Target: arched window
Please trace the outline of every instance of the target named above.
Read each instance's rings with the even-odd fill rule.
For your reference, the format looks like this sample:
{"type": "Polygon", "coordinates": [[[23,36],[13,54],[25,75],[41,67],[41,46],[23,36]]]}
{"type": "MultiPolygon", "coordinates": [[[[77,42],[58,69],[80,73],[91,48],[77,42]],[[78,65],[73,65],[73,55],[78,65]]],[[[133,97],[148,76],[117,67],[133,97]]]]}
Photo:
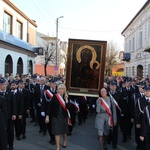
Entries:
{"type": "Polygon", "coordinates": [[[10,74],[13,73],[13,64],[12,57],[9,55],[8,54],[5,60],[5,74],[8,73],[10,74]]]}
{"type": "Polygon", "coordinates": [[[137,68],[137,77],[143,78],[143,66],[142,65],[138,65],[137,68]]]}
{"type": "Polygon", "coordinates": [[[32,75],[33,73],[33,65],[32,60],[29,60],[29,62],[28,73],[32,75]]]}
{"type": "Polygon", "coordinates": [[[17,65],[17,74],[19,74],[21,76],[23,72],[23,62],[21,56],[18,60],[17,65]]]}

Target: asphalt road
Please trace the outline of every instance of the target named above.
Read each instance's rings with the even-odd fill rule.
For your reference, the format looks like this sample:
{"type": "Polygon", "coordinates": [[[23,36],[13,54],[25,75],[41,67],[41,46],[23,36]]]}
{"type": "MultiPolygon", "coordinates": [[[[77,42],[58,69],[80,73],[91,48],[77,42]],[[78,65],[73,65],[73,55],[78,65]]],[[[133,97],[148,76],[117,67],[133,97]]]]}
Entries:
{"type": "MultiPolygon", "coordinates": [[[[99,143],[97,135],[97,131],[94,127],[94,123],[95,115],[88,117],[87,121],[81,125],[79,127],[78,123],[74,128],[72,136],[67,136],[67,148],[61,148],[61,150],[99,150],[99,143]]],[[[27,126],[26,139],[22,139],[19,141],[18,142],[15,138],[14,145],[14,150],[55,150],[55,146],[49,144],[49,137],[48,133],[44,137],[44,135],[38,132],[39,131],[39,127],[38,126],[34,126],[34,123],[30,123],[31,118],[28,118],[27,121],[27,126]]],[[[129,140],[125,143],[122,143],[121,141],[122,139],[121,132],[119,132],[118,146],[116,150],[134,150],[136,149],[136,145],[134,139],[134,135],[133,135],[131,140],[129,140]]],[[[110,144],[109,146],[108,144],[108,150],[113,150],[113,149],[110,144]]],[[[61,140],[61,145],[62,143],[62,138],[61,140]]]]}

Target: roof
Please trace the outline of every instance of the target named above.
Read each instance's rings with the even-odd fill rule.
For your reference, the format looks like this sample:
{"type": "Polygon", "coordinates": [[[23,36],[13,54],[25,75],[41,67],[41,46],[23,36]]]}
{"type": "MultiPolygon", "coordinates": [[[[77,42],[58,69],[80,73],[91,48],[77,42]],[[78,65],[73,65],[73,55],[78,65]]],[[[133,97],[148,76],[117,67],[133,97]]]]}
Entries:
{"type": "Polygon", "coordinates": [[[126,30],[133,22],[142,11],[149,5],[150,1],[150,0],[146,0],[148,1],[146,2],[145,3],[142,7],[137,13],[134,17],[125,28],[121,33],[122,35],[126,30]]]}

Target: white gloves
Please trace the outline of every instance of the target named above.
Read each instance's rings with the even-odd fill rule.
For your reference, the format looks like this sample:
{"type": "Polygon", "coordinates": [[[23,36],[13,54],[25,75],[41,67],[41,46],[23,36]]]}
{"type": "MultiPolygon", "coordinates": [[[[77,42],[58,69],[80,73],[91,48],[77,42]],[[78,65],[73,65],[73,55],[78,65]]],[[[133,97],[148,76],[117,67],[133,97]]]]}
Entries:
{"type": "Polygon", "coordinates": [[[45,112],[41,112],[41,116],[45,117],[45,112]]]}
{"type": "Polygon", "coordinates": [[[92,108],[95,108],[95,105],[93,103],[92,108]]]}

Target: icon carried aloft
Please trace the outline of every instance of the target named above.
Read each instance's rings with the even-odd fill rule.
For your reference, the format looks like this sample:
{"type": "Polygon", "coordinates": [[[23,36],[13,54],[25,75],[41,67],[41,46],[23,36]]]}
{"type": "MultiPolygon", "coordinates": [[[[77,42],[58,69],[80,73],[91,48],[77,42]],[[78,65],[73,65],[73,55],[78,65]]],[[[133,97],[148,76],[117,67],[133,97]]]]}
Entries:
{"type": "Polygon", "coordinates": [[[69,39],[68,55],[67,60],[67,68],[66,85],[70,95],[75,95],[73,94],[80,95],[84,95],[89,96],[87,95],[94,96],[98,96],[99,94],[100,86],[101,88],[103,86],[104,78],[105,54],[106,56],[106,46],[107,42],[105,41],[82,40],[70,39],[69,39]]]}

